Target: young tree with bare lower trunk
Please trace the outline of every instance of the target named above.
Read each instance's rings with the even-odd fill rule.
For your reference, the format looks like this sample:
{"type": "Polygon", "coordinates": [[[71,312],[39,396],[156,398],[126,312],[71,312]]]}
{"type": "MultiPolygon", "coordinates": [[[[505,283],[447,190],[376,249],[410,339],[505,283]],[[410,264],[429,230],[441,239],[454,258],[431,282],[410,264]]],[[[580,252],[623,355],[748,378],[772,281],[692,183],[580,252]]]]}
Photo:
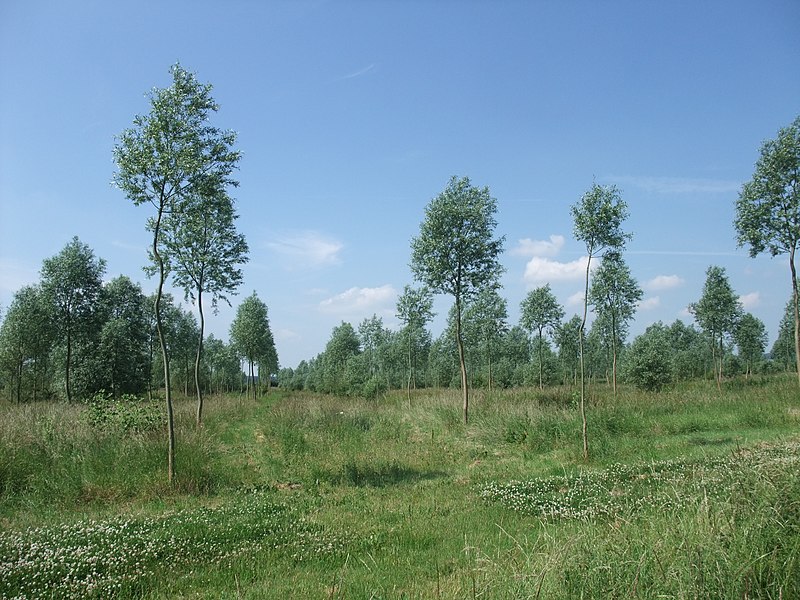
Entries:
{"type": "Polygon", "coordinates": [[[120,135],[113,152],[118,169],[113,178],[115,184],[135,205],[150,204],[155,212],[147,221],[147,228],[152,234],[150,256],[158,281],[154,305],[155,318],[164,369],[168,432],[168,478],[171,483],[175,475],[175,441],[173,407],[170,384],[169,355],[162,322],[161,305],[163,290],[169,271],[169,258],[164,239],[165,219],[179,221],[182,203],[212,186],[222,190],[237,183],[230,177],[240,158],[240,153],[232,149],[236,136],[233,132],[221,130],[209,124],[209,116],[219,108],[211,95],[211,85],[199,83],[193,74],[177,64],[170,68],[173,83],[167,88],[151,90],[150,96],[150,114],[135,117],[133,126],[120,135]]]}

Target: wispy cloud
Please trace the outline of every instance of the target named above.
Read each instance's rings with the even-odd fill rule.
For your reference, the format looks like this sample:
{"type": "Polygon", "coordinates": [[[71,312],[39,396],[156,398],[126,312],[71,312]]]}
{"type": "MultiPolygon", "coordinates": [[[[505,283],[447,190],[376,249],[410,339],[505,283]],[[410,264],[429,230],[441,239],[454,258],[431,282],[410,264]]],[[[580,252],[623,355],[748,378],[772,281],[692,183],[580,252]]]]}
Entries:
{"type": "Polygon", "coordinates": [[[147,246],[134,244],[120,240],[114,239],[111,243],[112,246],[125,250],[139,253],[143,253],[147,252],[147,246]]]}
{"type": "Polygon", "coordinates": [[[644,284],[645,289],[652,291],[663,291],[673,289],[679,287],[685,283],[684,279],[676,275],[660,275],[651,279],[644,284]]]}
{"type": "Polygon", "coordinates": [[[759,292],[752,292],[739,297],[739,301],[742,306],[744,310],[749,310],[755,308],[760,305],[761,298],[759,292]]]}
{"type": "Polygon", "coordinates": [[[513,255],[529,257],[549,257],[556,256],[564,246],[565,240],[564,236],[558,235],[551,235],[548,240],[534,240],[527,238],[519,240],[517,246],[513,248],[511,252],[513,255]]]}
{"type": "Polygon", "coordinates": [[[353,287],[339,294],[321,301],[318,306],[320,311],[327,314],[346,315],[361,315],[366,316],[370,313],[385,310],[394,302],[398,294],[396,289],[390,283],[379,287],[368,288],[353,287]]]}
{"type": "Polygon", "coordinates": [[[376,68],[376,63],[372,63],[367,66],[360,69],[344,76],[340,79],[347,80],[357,78],[367,74],[372,71],[376,68]]]}
{"type": "Polygon", "coordinates": [[[341,263],[340,252],[344,248],[344,244],[330,237],[315,231],[302,231],[284,235],[266,243],[266,247],[280,255],[285,259],[284,265],[289,269],[323,267],[336,265],[341,263]]]}
{"type": "Polygon", "coordinates": [[[741,181],[695,178],[636,176],[607,176],[602,179],[627,187],[634,187],[649,193],[662,194],[728,194],[738,192],[741,188],[741,181]]]}

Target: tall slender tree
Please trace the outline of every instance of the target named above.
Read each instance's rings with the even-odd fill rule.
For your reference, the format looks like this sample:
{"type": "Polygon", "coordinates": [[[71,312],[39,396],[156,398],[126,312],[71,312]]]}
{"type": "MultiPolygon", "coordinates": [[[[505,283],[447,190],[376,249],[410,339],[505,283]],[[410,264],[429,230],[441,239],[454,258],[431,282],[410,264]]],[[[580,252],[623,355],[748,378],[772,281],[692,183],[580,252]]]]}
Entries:
{"type": "Polygon", "coordinates": [[[351,368],[356,357],[360,356],[361,351],[359,337],[351,324],[343,321],[339,326],[334,327],[331,336],[321,357],[319,366],[322,370],[322,389],[326,392],[336,394],[347,394],[352,392],[362,381],[356,381],[351,368]]]}
{"type": "Polygon", "coordinates": [[[779,324],[778,332],[778,336],[771,349],[772,359],[788,372],[796,368],[795,357],[795,336],[796,324],[794,318],[794,301],[791,297],[785,308],[784,314],[779,324]]]}
{"type": "Polygon", "coordinates": [[[237,232],[235,224],[237,217],[233,202],[225,190],[216,186],[216,181],[208,181],[208,189],[200,189],[196,195],[190,196],[180,202],[178,211],[169,215],[164,224],[164,237],[168,260],[172,270],[174,284],[183,289],[186,298],[196,304],[199,316],[199,330],[197,339],[194,366],[194,377],[197,403],[196,412],[196,426],[202,425],[203,402],[202,387],[200,383],[200,370],[205,333],[204,294],[210,295],[212,308],[216,314],[219,300],[230,303],[226,295],[235,293],[242,280],[241,265],[247,261],[248,246],[243,235],[237,232]]]}
{"type": "Polygon", "coordinates": [[[554,335],[564,316],[564,311],[553,294],[549,284],[530,291],[520,305],[521,312],[520,325],[530,333],[537,332],[538,340],[539,386],[543,390],[543,338],[545,331],[552,335],[554,335]]]}
{"type": "Polygon", "coordinates": [[[710,266],[706,273],[706,280],[700,300],[690,305],[689,309],[700,327],[710,337],[715,376],[718,388],[721,388],[723,374],[724,342],[734,334],[742,313],[742,308],[731,286],[724,268],[717,266],[710,266]]]}
{"type": "Polygon", "coordinates": [[[614,186],[602,186],[595,184],[584,194],[579,202],[571,207],[574,224],[574,234],[577,240],[584,242],[587,253],[583,310],[579,340],[581,380],[580,408],[582,423],[583,453],[585,461],[589,458],[588,430],[585,406],[585,378],[584,335],[587,318],[591,262],[593,258],[605,252],[622,250],[631,236],[622,230],[622,224],[628,215],[627,205],[622,198],[618,189],[614,186]]]}
{"type": "Polygon", "coordinates": [[[106,387],[115,396],[125,393],[137,394],[143,392],[147,386],[149,349],[148,314],[146,299],[139,285],[134,283],[126,276],[118,276],[103,287],[103,322],[100,334],[100,362],[106,387]]]}
{"type": "Polygon", "coordinates": [[[455,336],[460,366],[464,424],[468,423],[469,402],[468,383],[462,329],[462,312],[465,301],[484,287],[496,286],[503,269],[499,262],[499,256],[503,249],[504,237],[495,238],[497,202],[491,195],[487,187],[481,188],[473,187],[468,177],[459,178],[453,177],[444,191],[428,203],[418,236],[412,239],[411,269],[416,279],[426,285],[434,292],[453,296],[456,316],[455,321],[455,336]]]}
{"type": "Polygon", "coordinates": [[[741,317],[733,334],[735,342],[739,351],[739,356],[745,363],[745,377],[747,378],[752,374],[754,365],[762,360],[764,355],[768,339],[765,324],[759,319],[750,313],[745,313],[741,317]]]}
{"type": "Polygon", "coordinates": [[[791,276],[794,328],[795,363],[800,385],[800,296],[798,290],[798,277],[796,265],[796,256],[800,242],[800,116],[788,126],[780,129],[776,139],[765,141],[762,145],[752,179],[744,185],[736,202],[736,213],[734,223],[737,233],[738,246],[749,245],[751,258],[767,250],[773,256],[787,253],[791,276]]]}
{"type": "Polygon", "coordinates": [[[37,392],[43,392],[46,385],[44,374],[47,369],[54,336],[54,320],[53,307],[44,296],[39,286],[25,286],[16,291],[0,326],[0,379],[13,386],[13,391],[9,390],[18,404],[22,401],[23,387],[33,400],[37,400],[37,392]],[[30,382],[30,389],[25,383],[30,382]]]}
{"type": "Polygon", "coordinates": [[[77,345],[84,354],[91,345],[88,340],[99,331],[97,319],[100,306],[100,297],[102,289],[102,277],[105,271],[105,260],[94,257],[94,252],[75,236],[59,254],[44,261],[41,271],[41,285],[44,296],[51,302],[54,312],[57,338],[64,346],[64,381],[65,397],[68,402],[72,402],[72,392],[71,377],[74,365],[74,351],[77,345]]]}
{"type": "Polygon", "coordinates": [[[502,298],[494,287],[484,287],[469,302],[464,313],[464,321],[473,331],[472,338],[483,346],[483,353],[488,370],[486,383],[490,392],[493,388],[493,363],[500,348],[500,341],[502,336],[508,329],[507,322],[508,316],[506,299],[502,298]]]}
{"type": "Polygon", "coordinates": [[[165,218],[178,219],[181,202],[194,197],[207,189],[224,189],[238,184],[230,177],[240,158],[240,152],[233,150],[235,133],[218,129],[209,123],[210,115],[219,109],[211,94],[211,85],[199,83],[191,72],[177,64],[170,68],[172,84],[166,88],[152,90],[149,96],[150,114],[135,116],[133,127],[122,132],[113,151],[118,170],[112,180],[135,205],[150,204],[155,214],[147,220],[147,228],[152,234],[150,258],[159,278],[154,304],[155,320],[163,362],[168,430],[168,479],[172,483],[175,473],[175,432],[170,380],[168,350],[162,326],[161,301],[169,267],[163,232],[165,218]]]}
{"type": "MultiPolygon", "coordinates": [[[[274,340],[270,329],[267,306],[257,295],[255,291],[239,305],[230,329],[231,344],[245,360],[247,365],[247,392],[255,398],[256,391],[255,384],[255,366],[267,366],[265,360],[274,350],[274,340]]],[[[259,380],[263,377],[265,373],[263,369],[259,368],[259,380]]],[[[270,372],[266,372],[267,380],[270,372]]],[[[277,353],[275,352],[276,361],[277,363],[277,353]]]]}
{"type": "Polygon", "coordinates": [[[564,382],[570,381],[574,386],[577,382],[580,366],[580,338],[585,337],[581,324],[581,317],[574,315],[570,320],[559,326],[555,334],[555,341],[558,348],[558,355],[564,375],[564,382]]]}
{"type": "Polygon", "coordinates": [[[616,252],[608,252],[594,275],[589,293],[589,302],[597,312],[599,317],[608,323],[608,339],[612,354],[612,386],[615,396],[617,391],[618,352],[626,337],[628,325],[635,314],[637,306],[643,295],[642,291],[621,255],[616,252]]]}
{"type": "Polygon", "coordinates": [[[416,351],[419,340],[424,329],[434,316],[432,309],[433,301],[432,295],[428,287],[414,288],[406,284],[402,295],[398,299],[396,309],[397,318],[404,324],[407,341],[407,397],[410,404],[411,400],[411,391],[412,381],[416,387],[416,351]]]}

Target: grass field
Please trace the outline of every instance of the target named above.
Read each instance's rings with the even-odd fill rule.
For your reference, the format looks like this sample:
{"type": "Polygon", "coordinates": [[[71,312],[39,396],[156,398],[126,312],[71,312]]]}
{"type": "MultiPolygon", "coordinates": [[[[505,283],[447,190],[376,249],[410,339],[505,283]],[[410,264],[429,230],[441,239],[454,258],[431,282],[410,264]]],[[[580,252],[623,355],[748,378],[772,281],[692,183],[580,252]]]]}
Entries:
{"type": "Polygon", "coordinates": [[[0,598],[175,598],[800,598],[800,395],[791,377],[728,381],[720,394],[710,382],[698,382],[652,396],[624,388],[615,400],[604,387],[593,388],[589,414],[591,462],[581,460],[580,427],[571,389],[475,392],[470,426],[462,425],[458,390],[418,391],[409,402],[401,391],[373,401],[274,392],[256,401],[235,397],[209,398],[205,428],[194,430],[191,400],[178,401],[177,482],[166,484],[164,433],[96,419],[86,407],[57,404],[0,405],[0,598]]]}

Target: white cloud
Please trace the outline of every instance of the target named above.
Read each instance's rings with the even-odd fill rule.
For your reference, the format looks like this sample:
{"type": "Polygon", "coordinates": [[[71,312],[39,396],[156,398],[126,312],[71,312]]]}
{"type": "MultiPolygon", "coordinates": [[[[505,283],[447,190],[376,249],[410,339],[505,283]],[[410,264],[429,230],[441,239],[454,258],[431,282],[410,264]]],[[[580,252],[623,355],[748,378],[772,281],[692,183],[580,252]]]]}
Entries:
{"type": "Polygon", "coordinates": [[[339,254],[344,247],[343,243],[315,231],[302,231],[282,236],[265,244],[268,248],[284,257],[287,268],[295,268],[329,266],[340,264],[341,260],[339,254]]]}
{"type": "Polygon", "coordinates": [[[684,284],[685,280],[676,275],[660,275],[652,279],[651,279],[644,284],[645,288],[652,291],[661,291],[673,289],[684,284]]]}
{"type": "Polygon", "coordinates": [[[340,315],[365,314],[383,309],[397,298],[397,291],[390,284],[374,288],[365,288],[353,287],[339,294],[319,302],[319,308],[321,312],[340,315]]]}
{"type": "MultiPolygon", "coordinates": [[[[546,282],[575,281],[585,277],[587,263],[589,259],[585,256],[570,262],[559,262],[543,257],[535,256],[527,263],[523,278],[526,283],[531,284],[546,282]]],[[[600,261],[592,261],[592,269],[596,268],[599,262],[600,261]]]]}
{"type": "Polygon", "coordinates": [[[746,294],[739,297],[739,301],[741,304],[744,310],[749,310],[756,307],[760,304],[760,292],[751,292],[753,293],[746,294]]]}
{"type": "Polygon", "coordinates": [[[576,307],[578,306],[582,307],[584,302],[584,291],[581,290],[569,296],[566,302],[566,306],[571,307],[576,307]]]}
{"type": "Polygon", "coordinates": [[[275,340],[278,342],[284,342],[301,339],[301,337],[298,333],[290,329],[287,328],[275,329],[275,340]]]}
{"type": "Polygon", "coordinates": [[[645,311],[649,310],[653,310],[657,308],[661,305],[661,301],[659,296],[652,296],[652,297],[641,300],[638,305],[638,309],[645,311]]]}
{"type": "Polygon", "coordinates": [[[545,240],[533,240],[529,238],[520,239],[517,246],[512,250],[512,254],[520,256],[533,257],[549,257],[556,256],[564,245],[565,241],[564,236],[558,235],[551,235],[549,241],[545,240]]]}

